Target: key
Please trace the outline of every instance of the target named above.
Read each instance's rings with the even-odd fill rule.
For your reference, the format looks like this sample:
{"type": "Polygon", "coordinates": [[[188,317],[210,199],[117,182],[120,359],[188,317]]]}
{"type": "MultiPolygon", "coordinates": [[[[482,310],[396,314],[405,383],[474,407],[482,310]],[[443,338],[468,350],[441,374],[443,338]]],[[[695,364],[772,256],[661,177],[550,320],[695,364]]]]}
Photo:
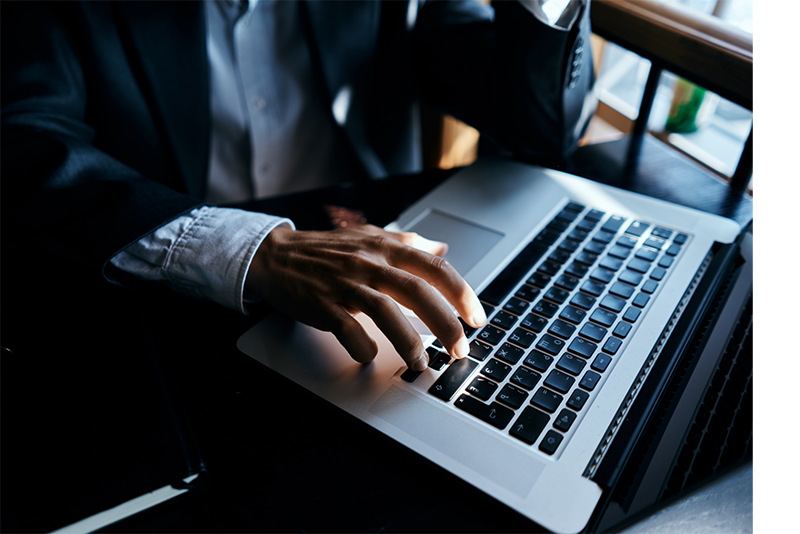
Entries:
{"type": "Polygon", "coordinates": [[[467,388],[467,391],[479,398],[487,401],[496,390],[498,386],[497,384],[481,376],[477,376],[467,388]]]}
{"type": "Polygon", "coordinates": [[[658,265],[658,267],[664,268],[668,268],[672,265],[674,258],[675,257],[669,256],[664,256],[659,260],[658,265]]]}
{"type": "Polygon", "coordinates": [[[657,250],[661,250],[661,249],[665,243],[664,241],[651,237],[644,242],[644,246],[647,246],[657,250]]]}
{"type": "Polygon", "coordinates": [[[486,342],[495,346],[504,336],[506,332],[494,326],[488,325],[478,334],[478,338],[482,341],[486,342]]]}
{"type": "Polygon", "coordinates": [[[610,249],[608,253],[609,255],[622,260],[626,259],[630,253],[632,249],[616,245],[610,249]]]}
{"type": "Polygon", "coordinates": [[[499,382],[503,381],[511,370],[512,368],[508,365],[494,358],[487,363],[481,371],[482,374],[499,382]]]}
{"type": "Polygon", "coordinates": [[[564,339],[569,339],[575,331],[575,326],[571,325],[560,319],[555,319],[548,330],[548,332],[564,339]]]}
{"type": "Polygon", "coordinates": [[[575,338],[571,343],[568,348],[569,351],[579,355],[580,356],[587,359],[591,357],[597,348],[596,344],[586,340],[582,338],[575,338]]]}
{"type": "Polygon", "coordinates": [[[579,282],[579,279],[569,275],[563,274],[556,280],[554,284],[559,287],[568,291],[572,290],[576,287],[579,282]]]}
{"type": "Polygon", "coordinates": [[[580,290],[594,297],[596,297],[603,293],[604,287],[601,285],[591,281],[592,280],[587,280],[582,286],[580,290]]]}
{"type": "Polygon", "coordinates": [[[552,318],[558,310],[558,305],[552,303],[541,299],[533,306],[533,311],[543,316],[548,318],[552,318]]]}
{"type": "Polygon", "coordinates": [[[447,402],[452,396],[461,386],[478,365],[476,362],[466,358],[462,358],[454,361],[435,382],[428,391],[436,397],[447,402]]]}
{"type": "Polygon", "coordinates": [[[562,393],[567,393],[571,388],[575,381],[575,378],[557,370],[552,370],[545,380],[545,385],[562,393]]]}
{"type": "Polygon", "coordinates": [[[566,405],[574,410],[580,411],[585,404],[589,397],[589,395],[587,392],[580,390],[576,390],[570,397],[566,405]]]}
{"type": "Polygon", "coordinates": [[[508,343],[504,343],[496,352],[494,356],[510,364],[516,364],[523,355],[524,351],[517,347],[508,343]]]}
{"type": "Polygon", "coordinates": [[[656,227],[652,230],[651,235],[661,238],[666,239],[667,239],[672,235],[672,231],[671,230],[660,227],[656,227]]]}
{"type": "Polygon", "coordinates": [[[556,367],[571,374],[576,376],[579,375],[585,366],[586,361],[576,356],[567,353],[561,357],[556,367]]]}
{"type": "Polygon", "coordinates": [[[685,243],[689,237],[685,234],[681,233],[681,234],[676,235],[673,241],[676,244],[681,245],[685,243]]]}
{"type": "Polygon", "coordinates": [[[650,262],[654,261],[658,255],[657,251],[647,248],[641,248],[634,256],[641,259],[645,261],[650,262]]]}
{"type": "Polygon", "coordinates": [[[605,245],[611,242],[614,238],[614,234],[608,232],[601,229],[601,231],[599,231],[593,236],[592,240],[601,243],[605,245]]]}
{"type": "Polygon", "coordinates": [[[479,361],[483,361],[488,356],[492,349],[491,346],[478,340],[474,340],[470,342],[470,349],[469,356],[479,361]]]}
{"type": "Polygon", "coordinates": [[[520,323],[522,327],[532,331],[536,333],[540,333],[546,326],[548,321],[544,318],[536,314],[530,313],[520,323]]]}
{"type": "Polygon", "coordinates": [[[534,396],[531,400],[531,404],[541,408],[549,413],[553,413],[557,409],[563,398],[562,396],[543,387],[541,387],[534,395],[534,396]]]}
{"type": "Polygon", "coordinates": [[[496,402],[487,405],[476,399],[463,393],[456,401],[455,405],[468,413],[497,428],[502,429],[506,427],[513,417],[514,411],[496,402]]]}
{"type": "Polygon", "coordinates": [[[633,293],[635,288],[627,284],[616,282],[610,287],[609,292],[614,295],[620,297],[624,299],[628,299],[633,293]]]}
{"type": "MultiPolygon", "coordinates": [[[[592,323],[586,323],[582,328],[580,332],[580,336],[584,337],[596,343],[600,342],[605,336],[608,330],[592,323]]],[[[606,313],[600,310],[596,310],[593,316],[599,312],[606,313]]]]}
{"type": "Polygon", "coordinates": [[[554,356],[557,355],[564,346],[564,341],[561,340],[553,336],[548,334],[544,334],[536,346],[539,349],[554,356]]]}
{"type": "Polygon", "coordinates": [[[564,437],[559,433],[551,429],[545,436],[539,445],[539,449],[543,452],[549,455],[554,454],[564,437]]]}
{"type": "Polygon", "coordinates": [[[567,305],[564,309],[560,314],[559,317],[576,324],[579,324],[584,319],[586,315],[585,311],[575,307],[571,305],[567,305]]]}
{"type": "Polygon", "coordinates": [[[552,277],[539,272],[535,272],[525,283],[536,287],[542,289],[547,286],[551,278],[552,277]]]}
{"type": "Polygon", "coordinates": [[[605,248],[604,244],[597,241],[591,241],[584,247],[583,252],[594,256],[594,259],[602,253],[605,248]]]}
{"type": "Polygon", "coordinates": [[[507,330],[513,326],[517,320],[517,316],[507,312],[500,310],[491,320],[491,324],[504,329],[507,330]]]}
{"type": "Polygon", "coordinates": [[[556,250],[548,257],[548,261],[559,264],[563,264],[569,260],[570,254],[567,252],[560,250],[556,250]]]}
{"type": "Polygon", "coordinates": [[[585,265],[590,266],[594,264],[597,259],[597,255],[593,253],[589,252],[585,250],[575,256],[575,261],[585,265]]]}
{"type": "Polygon", "coordinates": [[[632,325],[629,323],[623,322],[618,323],[613,332],[613,335],[624,339],[628,334],[632,328],[632,325]]]}
{"type": "Polygon", "coordinates": [[[573,252],[578,249],[580,245],[580,241],[576,241],[567,238],[560,243],[557,248],[564,251],[569,252],[573,252]]]}
{"type": "Polygon", "coordinates": [[[664,268],[658,267],[652,271],[650,275],[650,278],[657,281],[661,281],[665,275],[666,274],[666,270],[664,268]]]}
{"type": "Polygon", "coordinates": [[[612,271],[616,271],[620,269],[623,263],[621,260],[608,256],[607,256],[600,262],[599,266],[607,269],[612,271]]]}
{"type": "Polygon", "coordinates": [[[620,281],[636,286],[643,280],[643,274],[627,269],[622,273],[620,274],[619,279],[620,281]]]}
{"type": "Polygon", "coordinates": [[[600,221],[604,216],[605,212],[596,209],[592,209],[585,215],[585,219],[587,219],[596,222],[600,221]]]}
{"type": "Polygon", "coordinates": [[[594,270],[590,276],[592,280],[603,284],[607,284],[612,280],[614,276],[614,272],[608,270],[601,267],[599,267],[594,270]]]}
{"type": "Polygon", "coordinates": [[[649,228],[650,224],[640,221],[636,220],[631,223],[625,231],[625,233],[636,236],[640,236],[649,228]]]}
{"type": "Polygon", "coordinates": [[[612,215],[606,223],[602,226],[602,230],[613,234],[617,232],[627,219],[616,215],[612,215]]]}
{"type": "Polygon", "coordinates": [[[608,327],[612,325],[616,321],[617,315],[611,312],[599,308],[594,311],[590,317],[590,320],[603,326],[608,327]]]}
{"type": "Polygon", "coordinates": [[[639,317],[641,313],[641,310],[633,307],[629,307],[623,315],[623,319],[631,323],[635,322],[639,317]]]}
{"type": "Polygon", "coordinates": [[[645,293],[650,294],[654,293],[658,286],[658,282],[654,280],[647,280],[643,285],[641,289],[641,291],[645,293]]]}
{"type": "Polygon", "coordinates": [[[542,372],[547,370],[553,361],[553,357],[537,350],[532,350],[523,362],[523,365],[527,366],[542,372]]]}
{"type": "Polygon", "coordinates": [[[545,293],[544,298],[559,304],[563,304],[569,296],[569,292],[564,290],[557,287],[552,287],[545,293]]]}
{"type": "Polygon", "coordinates": [[[565,274],[578,278],[583,278],[588,271],[587,267],[577,262],[572,262],[565,271],[565,274]]]}
{"type": "Polygon", "coordinates": [[[532,390],[541,378],[541,375],[524,367],[517,368],[511,377],[511,382],[528,390],[532,390]]]}
{"type": "Polygon", "coordinates": [[[603,346],[602,350],[608,354],[615,355],[621,346],[622,342],[619,338],[614,337],[610,337],[603,346]]]}
{"type": "Polygon", "coordinates": [[[449,354],[437,350],[433,347],[428,347],[426,351],[429,357],[429,368],[436,370],[440,370],[445,365],[449,363],[451,358],[449,354]]]}
{"type": "Polygon", "coordinates": [[[612,360],[611,356],[607,354],[600,353],[595,359],[590,367],[593,369],[601,372],[605,371],[612,360]]]}
{"type": "Polygon", "coordinates": [[[516,298],[531,302],[537,297],[540,292],[540,289],[526,284],[523,284],[518,290],[515,294],[516,298]]]}
{"type": "Polygon", "coordinates": [[[592,371],[587,371],[581,380],[579,384],[580,387],[585,389],[588,391],[592,391],[596,386],[601,376],[597,373],[592,371]]]}
{"type": "Polygon", "coordinates": [[[577,416],[577,414],[565,408],[566,409],[562,409],[557,418],[554,422],[553,426],[561,431],[566,432],[570,429],[573,423],[577,416]]]}
{"type": "Polygon", "coordinates": [[[520,408],[524,403],[527,398],[528,393],[525,391],[510,384],[506,384],[498,394],[496,398],[497,400],[506,404],[514,409],[520,408]]]}
{"type": "Polygon", "coordinates": [[[512,297],[503,307],[504,310],[511,313],[516,315],[520,315],[524,314],[527,310],[529,303],[516,297],[512,297]]]}
{"type": "MultiPolygon", "coordinates": [[[[618,313],[624,308],[626,304],[625,301],[619,298],[612,295],[606,295],[600,302],[600,307],[604,308],[611,311],[611,312],[618,313]]],[[[610,326],[608,323],[604,326],[610,326]]]]}
{"type": "Polygon", "coordinates": [[[509,337],[509,341],[518,345],[524,348],[529,348],[533,342],[536,338],[536,334],[522,328],[518,328],[513,331],[509,337]]]}
{"type": "Polygon", "coordinates": [[[584,293],[577,293],[570,302],[576,306],[585,310],[589,309],[593,306],[597,299],[584,293]]]}
{"type": "Polygon", "coordinates": [[[633,305],[637,307],[642,308],[646,306],[650,299],[649,295],[645,293],[639,293],[632,302],[633,305]]]}
{"type": "Polygon", "coordinates": [[[616,240],[616,245],[628,248],[634,248],[638,240],[629,236],[625,235],[616,240]]]}
{"type": "Polygon", "coordinates": [[[628,268],[641,273],[645,273],[649,270],[651,263],[637,258],[633,258],[635,259],[630,260],[628,264],[628,268]]]}
{"type": "Polygon", "coordinates": [[[535,443],[541,433],[547,425],[549,421],[549,416],[534,408],[530,407],[526,407],[517,419],[512,425],[509,434],[529,444],[535,443]]]}

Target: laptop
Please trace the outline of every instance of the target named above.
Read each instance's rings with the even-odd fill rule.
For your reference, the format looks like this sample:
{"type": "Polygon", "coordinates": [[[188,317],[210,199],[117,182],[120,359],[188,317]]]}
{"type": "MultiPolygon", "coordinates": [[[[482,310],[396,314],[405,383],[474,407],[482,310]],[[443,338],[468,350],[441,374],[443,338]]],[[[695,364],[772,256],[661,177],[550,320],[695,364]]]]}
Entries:
{"type": "Polygon", "coordinates": [[[406,312],[426,343],[431,365],[423,372],[410,371],[380,331],[362,314],[357,317],[380,346],[377,358],[367,366],[354,362],[331,334],[318,331],[275,313],[266,317],[237,341],[244,353],[447,470],[550,531],[562,533],[603,530],[621,525],[723,464],[709,455],[747,456],[746,410],[752,388],[746,365],[747,341],[753,339],[746,312],[752,297],[752,236],[733,221],[540,167],[502,160],[482,159],[449,178],[401,214],[387,229],[414,232],[450,244],[446,257],[477,293],[487,311],[488,325],[476,330],[465,326],[471,349],[469,357],[452,361],[421,321],[406,312]],[[712,403],[741,389],[730,419],[744,429],[744,445],[734,442],[732,431],[720,431],[710,419],[723,409],[712,403]],[[731,339],[739,341],[730,357],[731,339]]]}

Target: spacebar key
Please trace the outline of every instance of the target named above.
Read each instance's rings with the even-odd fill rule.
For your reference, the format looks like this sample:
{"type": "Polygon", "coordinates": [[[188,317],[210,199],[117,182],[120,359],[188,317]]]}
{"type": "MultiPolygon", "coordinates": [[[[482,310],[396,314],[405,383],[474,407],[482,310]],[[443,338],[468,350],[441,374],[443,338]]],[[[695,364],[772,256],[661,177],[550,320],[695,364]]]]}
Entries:
{"type": "Polygon", "coordinates": [[[431,387],[428,391],[433,395],[445,401],[449,401],[453,395],[470,375],[478,365],[478,363],[467,358],[463,358],[454,361],[431,387]]]}

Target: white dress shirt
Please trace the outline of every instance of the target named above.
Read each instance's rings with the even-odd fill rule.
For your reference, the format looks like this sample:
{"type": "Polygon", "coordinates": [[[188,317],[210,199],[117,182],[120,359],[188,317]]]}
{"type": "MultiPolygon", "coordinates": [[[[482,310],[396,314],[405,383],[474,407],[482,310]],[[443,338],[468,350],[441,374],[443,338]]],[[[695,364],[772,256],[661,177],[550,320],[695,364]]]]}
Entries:
{"type": "MultiPolygon", "coordinates": [[[[298,2],[274,0],[220,0],[206,3],[207,49],[210,69],[210,105],[212,122],[207,201],[218,204],[231,203],[322,187],[340,181],[339,139],[332,116],[316,87],[309,46],[302,29],[298,2]]],[[[159,281],[182,293],[212,300],[227,307],[247,313],[244,300],[244,283],[255,251],[270,231],[279,226],[295,228],[289,219],[229,208],[203,207],[175,219],[118,253],[111,261],[117,268],[147,280],[159,281]]],[[[545,24],[566,29],[575,21],[578,8],[588,0],[519,0],[523,5],[545,24]]]]}

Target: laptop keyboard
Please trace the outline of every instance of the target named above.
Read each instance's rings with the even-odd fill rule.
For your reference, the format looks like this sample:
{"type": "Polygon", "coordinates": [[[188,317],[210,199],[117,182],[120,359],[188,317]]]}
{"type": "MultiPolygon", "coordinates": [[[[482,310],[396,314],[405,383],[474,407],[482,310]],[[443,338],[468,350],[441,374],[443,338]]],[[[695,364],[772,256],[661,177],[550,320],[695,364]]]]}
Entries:
{"type": "MultiPolygon", "coordinates": [[[[437,340],[428,350],[431,369],[441,373],[428,391],[431,395],[458,408],[549,456],[561,450],[612,369],[635,325],[639,323],[688,238],[685,234],[569,202],[479,295],[490,321],[482,329],[474,329],[462,322],[471,347],[469,357],[452,361],[437,340]]],[[[401,376],[411,383],[421,374],[408,369],[401,376]]]]}

